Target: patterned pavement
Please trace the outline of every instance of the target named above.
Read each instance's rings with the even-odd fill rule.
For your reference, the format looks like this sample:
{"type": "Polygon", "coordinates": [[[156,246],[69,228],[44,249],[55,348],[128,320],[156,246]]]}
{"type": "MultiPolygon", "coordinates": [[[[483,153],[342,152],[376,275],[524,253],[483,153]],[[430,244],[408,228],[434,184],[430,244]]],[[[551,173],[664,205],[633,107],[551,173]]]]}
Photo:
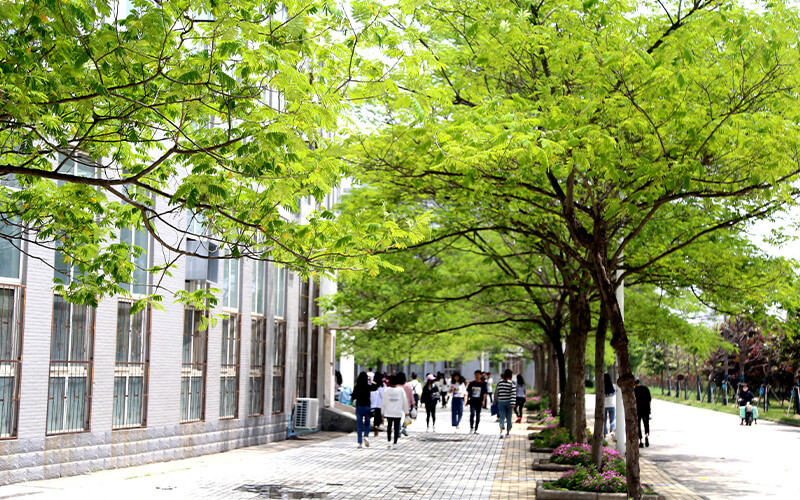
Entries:
{"type": "MultiPolygon", "coordinates": [[[[440,425],[436,432],[427,432],[422,417],[413,425],[409,437],[401,438],[396,450],[387,449],[385,434],[370,438],[370,448],[357,449],[354,434],[318,433],[306,436],[301,440],[292,440],[189,459],[94,473],[87,475],[24,483],[0,487],[0,499],[24,496],[33,499],[145,499],[149,500],[193,498],[246,499],[292,499],[307,498],[352,499],[513,500],[534,498],[535,480],[555,478],[560,473],[532,471],[532,458],[545,456],[530,453],[526,429],[519,425],[515,426],[509,439],[499,439],[498,427],[485,411],[479,435],[467,434],[463,426],[457,433],[450,425],[448,413],[439,415],[440,425]]],[[[644,481],[661,485],[677,485],[675,491],[666,498],[697,498],[649,463],[643,466],[644,481]]]]}

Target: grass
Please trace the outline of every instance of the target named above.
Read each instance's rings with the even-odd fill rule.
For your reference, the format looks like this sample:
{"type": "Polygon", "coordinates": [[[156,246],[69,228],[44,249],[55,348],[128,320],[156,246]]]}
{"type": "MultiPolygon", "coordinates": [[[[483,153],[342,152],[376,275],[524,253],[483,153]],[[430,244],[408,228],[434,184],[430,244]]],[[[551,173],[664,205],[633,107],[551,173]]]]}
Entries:
{"type": "MultiPolygon", "coordinates": [[[[711,410],[735,415],[739,415],[739,410],[738,406],[731,404],[725,406],[720,403],[713,403],[709,404],[705,400],[701,401],[696,401],[696,394],[690,394],[688,401],[681,396],[679,399],[672,396],[661,395],[659,389],[651,389],[652,398],[671,402],[678,403],[693,407],[711,410]]],[[[782,423],[790,425],[800,426],[800,415],[792,415],[791,410],[788,418],[786,415],[786,405],[782,409],[778,403],[772,403],[769,412],[765,413],[763,407],[759,407],[759,420],[765,420],[782,423]]]]}

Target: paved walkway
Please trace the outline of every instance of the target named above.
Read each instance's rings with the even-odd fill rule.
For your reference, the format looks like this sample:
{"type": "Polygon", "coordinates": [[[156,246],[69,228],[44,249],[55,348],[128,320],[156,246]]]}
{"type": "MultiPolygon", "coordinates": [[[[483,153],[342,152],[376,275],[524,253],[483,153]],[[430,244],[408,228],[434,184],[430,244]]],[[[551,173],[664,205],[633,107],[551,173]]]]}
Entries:
{"type": "MultiPolygon", "coordinates": [[[[531,466],[534,457],[545,457],[530,453],[527,426],[515,425],[510,438],[499,440],[499,427],[485,411],[479,435],[466,433],[467,419],[457,433],[449,424],[449,410],[440,411],[437,432],[426,432],[423,414],[411,428],[410,436],[402,439],[395,450],[387,449],[385,434],[370,438],[370,448],[357,449],[354,434],[316,433],[303,438],[189,459],[94,473],[88,475],[25,483],[0,487],[0,499],[23,496],[33,499],[146,499],[150,500],[195,498],[244,499],[279,499],[308,498],[353,499],[517,500],[534,498],[535,480],[556,478],[560,473],[532,471],[531,466]]],[[[651,463],[642,467],[645,481],[663,486],[674,482],[651,463]]],[[[678,494],[669,498],[692,498],[678,494]]]]}

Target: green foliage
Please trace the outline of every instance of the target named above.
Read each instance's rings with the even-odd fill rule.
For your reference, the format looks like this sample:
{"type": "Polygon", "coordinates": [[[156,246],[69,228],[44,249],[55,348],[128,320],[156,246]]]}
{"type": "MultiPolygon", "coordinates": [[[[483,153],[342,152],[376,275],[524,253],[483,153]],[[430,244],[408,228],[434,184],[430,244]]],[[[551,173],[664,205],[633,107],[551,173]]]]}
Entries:
{"type": "MultiPolygon", "coordinates": [[[[374,252],[419,241],[426,232],[427,218],[398,219],[382,214],[348,214],[338,218],[322,206],[297,223],[298,200],[307,197],[320,203],[346,172],[335,135],[351,98],[383,89],[384,64],[361,56],[361,50],[389,37],[369,30],[382,11],[370,2],[351,2],[349,15],[322,2],[251,0],[232,2],[172,0],[160,2],[133,0],[131,12],[121,12],[112,0],[63,2],[36,0],[25,2],[3,2],[0,6],[1,100],[0,149],[0,213],[23,234],[32,234],[30,244],[59,248],[81,272],[71,284],[55,288],[71,300],[94,304],[103,296],[126,293],[118,283],[132,283],[131,256],[142,250],[118,244],[120,228],[148,230],[172,254],[186,252],[185,240],[207,238],[230,251],[232,256],[268,259],[307,274],[343,267],[378,272],[387,267],[374,252]],[[202,229],[187,231],[191,217],[202,223],[202,229]],[[368,88],[353,88],[353,80],[370,81],[368,88]]],[[[171,260],[148,271],[169,274],[171,260]]],[[[158,303],[160,290],[148,300],[158,303]]]]}
{"type": "Polygon", "coordinates": [[[541,437],[534,440],[535,447],[555,448],[564,444],[570,443],[574,441],[574,439],[566,428],[558,426],[548,427],[541,431],[541,437]]]}

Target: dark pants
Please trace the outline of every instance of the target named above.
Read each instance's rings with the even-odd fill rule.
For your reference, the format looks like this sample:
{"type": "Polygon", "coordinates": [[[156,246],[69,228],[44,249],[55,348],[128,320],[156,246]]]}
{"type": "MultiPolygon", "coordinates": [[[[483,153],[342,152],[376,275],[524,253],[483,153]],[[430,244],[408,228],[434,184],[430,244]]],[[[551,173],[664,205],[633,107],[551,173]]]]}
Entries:
{"type": "Polygon", "coordinates": [[[370,429],[370,406],[356,406],[357,426],[357,433],[358,443],[361,444],[362,442],[362,436],[368,436],[370,429]]]}
{"type": "Polygon", "coordinates": [[[401,424],[401,417],[387,417],[388,424],[387,425],[387,441],[392,443],[392,430],[394,430],[394,444],[396,444],[398,440],[400,432],[401,424]]]}
{"type": "Polygon", "coordinates": [[[526,397],[517,397],[516,399],[515,412],[518,418],[522,419],[523,413],[524,405],[526,401],[526,397]]]}
{"type": "Polygon", "coordinates": [[[445,394],[442,394],[441,401],[442,399],[442,408],[446,408],[448,400],[448,396],[445,392],[445,394]]]}
{"type": "Polygon", "coordinates": [[[432,403],[425,403],[426,417],[426,422],[427,426],[431,426],[431,418],[435,427],[436,415],[436,407],[437,405],[435,401],[432,403]]]}
{"type": "Polygon", "coordinates": [[[377,430],[380,426],[382,421],[382,417],[381,408],[372,408],[372,410],[374,418],[373,422],[373,426],[377,433],[377,430]]]}
{"type": "Polygon", "coordinates": [[[474,429],[477,430],[480,422],[480,416],[482,408],[481,407],[481,402],[475,403],[469,403],[470,409],[470,429],[474,429]]]}
{"type": "Polygon", "coordinates": [[[644,424],[644,431],[645,435],[649,435],[650,428],[649,427],[649,415],[640,416],[638,418],[639,429],[638,430],[639,439],[641,440],[643,439],[642,428],[642,424],[644,424]]]}
{"type": "Polygon", "coordinates": [[[463,415],[463,404],[464,398],[457,397],[453,397],[451,403],[451,407],[452,425],[457,426],[459,425],[463,415]]]}

